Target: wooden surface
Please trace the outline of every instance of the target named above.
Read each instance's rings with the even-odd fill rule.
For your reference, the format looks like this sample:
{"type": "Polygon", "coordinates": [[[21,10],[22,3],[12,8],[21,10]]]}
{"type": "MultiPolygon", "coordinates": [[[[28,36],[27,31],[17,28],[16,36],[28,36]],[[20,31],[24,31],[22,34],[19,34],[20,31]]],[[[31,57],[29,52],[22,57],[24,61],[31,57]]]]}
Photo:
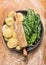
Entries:
{"type": "MultiPolygon", "coordinates": [[[[0,65],[46,65],[46,21],[45,23],[46,17],[45,18],[46,11],[46,7],[45,9],[46,5],[45,4],[45,8],[44,5],[45,2],[43,3],[44,0],[0,0],[0,65]],[[27,9],[30,8],[34,9],[35,12],[40,14],[41,18],[43,24],[44,30],[43,38],[40,46],[36,49],[35,50],[28,53],[28,58],[27,62],[24,62],[23,60],[24,58],[22,54],[19,54],[14,51],[10,51],[6,46],[2,38],[2,30],[1,32],[2,28],[2,25],[5,18],[8,14],[10,11],[15,10],[22,10],[27,9]]],[[[46,1],[46,0],[45,0],[45,1],[46,1]]]]}

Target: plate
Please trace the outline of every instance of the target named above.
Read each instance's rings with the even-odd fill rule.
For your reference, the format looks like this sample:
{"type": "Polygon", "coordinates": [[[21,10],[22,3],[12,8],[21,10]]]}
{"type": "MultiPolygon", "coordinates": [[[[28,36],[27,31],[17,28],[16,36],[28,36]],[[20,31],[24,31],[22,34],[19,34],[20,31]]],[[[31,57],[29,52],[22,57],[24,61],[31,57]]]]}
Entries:
{"type": "MultiPolygon", "coordinates": [[[[36,48],[40,45],[43,37],[43,25],[41,21],[41,29],[40,38],[41,36],[40,40],[36,41],[34,46],[27,46],[26,49],[28,51],[34,50],[36,48]]],[[[24,15],[28,14],[27,13],[27,11],[26,10],[22,10],[20,11],[16,11],[17,13],[20,12],[24,15]]],[[[10,49],[18,52],[22,52],[22,50],[18,50],[14,48],[10,49]]],[[[2,36],[4,41],[7,47],[7,41],[5,41],[3,34],[2,36]]],[[[5,23],[4,21],[3,26],[5,23]]]]}

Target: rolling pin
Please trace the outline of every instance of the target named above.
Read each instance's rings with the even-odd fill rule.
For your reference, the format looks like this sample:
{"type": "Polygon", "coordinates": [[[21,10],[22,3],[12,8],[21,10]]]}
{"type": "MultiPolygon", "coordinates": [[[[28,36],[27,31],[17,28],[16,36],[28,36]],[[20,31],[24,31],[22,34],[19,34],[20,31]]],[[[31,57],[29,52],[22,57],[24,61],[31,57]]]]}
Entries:
{"type": "Polygon", "coordinates": [[[25,36],[24,29],[23,28],[22,21],[19,21],[19,19],[17,15],[17,13],[15,13],[15,19],[16,21],[15,22],[17,27],[16,31],[17,37],[19,41],[19,45],[22,49],[23,47],[23,55],[26,56],[27,56],[27,51],[25,47],[27,46],[27,42],[25,36]]]}

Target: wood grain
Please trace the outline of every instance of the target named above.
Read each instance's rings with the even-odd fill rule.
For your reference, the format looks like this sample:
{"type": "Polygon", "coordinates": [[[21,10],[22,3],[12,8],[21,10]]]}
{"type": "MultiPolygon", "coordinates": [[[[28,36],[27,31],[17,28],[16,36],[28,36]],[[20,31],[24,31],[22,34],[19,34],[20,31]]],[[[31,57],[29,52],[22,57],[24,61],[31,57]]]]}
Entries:
{"type": "MultiPolygon", "coordinates": [[[[41,1],[39,0],[32,0],[34,1],[30,0],[0,0],[0,65],[46,65],[46,24],[45,20],[46,18],[44,18],[44,14],[45,16],[44,11],[46,9],[42,8],[45,7],[43,6],[44,4],[43,2],[41,6],[41,1]],[[41,19],[43,24],[44,30],[43,38],[40,46],[36,49],[28,53],[28,62],[27,63],[22,60],[24,59],[23,55],[14,51],[9,50],[6,46],[2,38],[2,25],[4,21],[4,20],[10,11],[15,10],[15,11],[18,10],[22,10],[27,9],[25,10],[29,9],[30,8],[34,9],[35,12],[40,14],[41,19]]],[[[46,7],[46,5],[44,6],[46,7]]],[[[46,12],[45,11],[45,13],[46,13],[46,12]]]]}

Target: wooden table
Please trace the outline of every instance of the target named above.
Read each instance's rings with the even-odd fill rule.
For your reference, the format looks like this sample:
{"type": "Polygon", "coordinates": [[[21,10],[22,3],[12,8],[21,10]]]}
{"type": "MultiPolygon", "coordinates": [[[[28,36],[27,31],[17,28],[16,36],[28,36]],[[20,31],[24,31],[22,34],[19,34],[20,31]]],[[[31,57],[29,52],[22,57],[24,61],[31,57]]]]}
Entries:
{"type": "MultiPolygon", "coordinates": [[[[44,4],[43,2],[41,3],[42,0],[0,0],[0,65],[46,65],[46,22],[45,22],[46,19],[44,18],[44,16],[46,12],[44,13],[44,12],[46,9],[44,8],[44,6],[42,6],[44,4]],[[28,61],[26,62],[23,61],[24,58],[22,54],[18,54],[17,52],[14,51],[11,51],[6,46],[2,38],[2,31],[1,31],[2,30],[2,25],[5,18],[11,10],[12,11],[12,10],[15,10],[16,11],[16,10],[26,10],[30,8],[34,9],[35,12],[40,14],[41,17],[41,20],[42,20],[43,26],[44,27],[44,34],[43,34],[43,38],[41,43],[40,46],[38,48],[28,53],[28,61]],[[42,4],[42,5],[41,4],[42,4]]],[[[45,5],[46,6],[46,5],[45,5]]]]}

